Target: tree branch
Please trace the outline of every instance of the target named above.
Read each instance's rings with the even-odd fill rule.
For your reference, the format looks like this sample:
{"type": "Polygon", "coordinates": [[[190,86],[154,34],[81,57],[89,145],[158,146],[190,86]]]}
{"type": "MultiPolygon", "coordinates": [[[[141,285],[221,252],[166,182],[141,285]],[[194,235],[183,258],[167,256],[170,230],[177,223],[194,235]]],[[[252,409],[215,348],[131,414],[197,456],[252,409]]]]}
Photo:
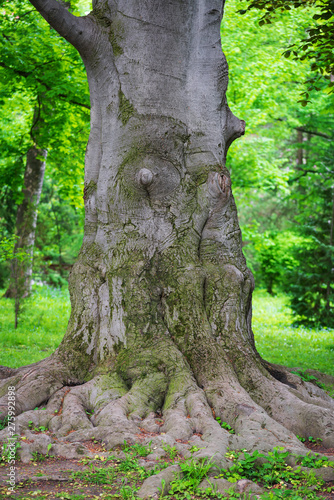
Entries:
{"type": "Polygon", "coordinates": [[[83,49],[87,38],[86,28],[87,28],[87,17],[78,17],[69,12],[65,6],[60,2],[56,0],[29,0],[33,6],[37,9],[44,18],[58,33],[72,44],[79,51],[83,49]]]}
{"type": "Polygon", "coordinates": [[[298,131],[303,132],[309,134],[321,137],[331,140],[332,140],[332,137],[327,134],[320,132],[307,130],[306,128],[302,127],[293,127],[298,131]]]}
{"type": "MultiPolygon", "coordinates": [[[[34,75],[34,72],[28,72],[10,67],[1,62],[0,63],[0,67],[12,71],[16,74],[25,78],[27,78],[32,75],[34,75]]],[[[63,94],[57,94],[58,97],[65,100],[69,103],[90,110],[90,105],[74,100],[70,98],[65,94],[61,93],[63,94]]],[[[37,82],[44,86],[47,90],[51,91],[51,87],[45,82],[41,79],[37,77],[35,77],[36,82],[37,82]]]]}

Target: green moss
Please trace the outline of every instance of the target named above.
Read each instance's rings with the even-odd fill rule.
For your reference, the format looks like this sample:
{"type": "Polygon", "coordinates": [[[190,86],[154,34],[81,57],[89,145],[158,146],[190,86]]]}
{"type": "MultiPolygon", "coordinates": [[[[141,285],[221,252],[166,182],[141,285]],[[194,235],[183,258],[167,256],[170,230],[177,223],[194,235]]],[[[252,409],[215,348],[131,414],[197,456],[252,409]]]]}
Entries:
{"type": "Polygon", "coordinates": [[[121,120],[123,125],[127,125],[126,124],[133,115],[134,113],[134,107],[130,102],[125,96],[124,94],[120,89],[119,94],[119,103],[120,101],[119,108],[119,112],[118,116],[121,120]]]}
{"type": "Polygon", "coordinates": [[[95,181],[91,180],[84,188],[84,196],[85,198],[90,196],[97,188],[97,185],[95,181]]]}
{"type": "Polygon", "coordinates": [[[105,27],[109,27],[111,25],[111,21],[110,19],[111,15],[110,10],[108,6],[108,2],[103,2],[105,3],[100,3],[92,10],[92,14],[95,18],[97,23],[101,26],[105,27]]]}

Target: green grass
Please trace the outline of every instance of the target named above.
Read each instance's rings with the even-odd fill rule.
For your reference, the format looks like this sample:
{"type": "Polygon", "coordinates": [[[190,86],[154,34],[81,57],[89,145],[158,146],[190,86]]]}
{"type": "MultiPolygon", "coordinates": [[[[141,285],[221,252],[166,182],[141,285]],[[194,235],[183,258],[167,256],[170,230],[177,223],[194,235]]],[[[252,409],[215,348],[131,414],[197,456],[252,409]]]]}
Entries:
{"type": "MultiPolygon", "coordinates": [[[[0,364],[14,368],[32,363],[40,360],[50,355],[59,345],[65,333],[70,313],[70,308],[69,295],[67,290],[61,290],[48,287],[44,287],[33,293],[31,297],[24,302],[24,309],[20,318],[17,330],[14,329],[14,303],[13,299],[0,298],[0,364]]],[[[2,290],[0,297],[4,292],[2,290]]]]}
{"type": "Polygon", "coordinates": [[[257,348],[262,357],[271,362],[281,364],[290,367],[299,367],[303,369],[315,369],[334,376],[334,329],[318,329],[292,326],[294,319],[291,310],[288,306],[288,298],[284,295],[273,297],[262,291],[258,291],[254,294],[253,311],[253,329],[257,348]]]}
{"type": "MultiPolygon", "coordinates": [[[[286,295],[273,297],[262,291],[257,291],[254,295],[253,326],[257,347],[261,355],[269,361],[292,367],[313,368],[334,376],[334,329],[315,329],[292,326],[293,318],[286,295]]],[[[70,312],[69,294],[67,290],[59,290],[48,287],[39,288],[25,303],[25,309],[21,316],[18,329],[14,331],[14,307],[12,299],[0,299],[0,364],[7,366],[16,367],[35,362],[48,356],[54,351],[61,341],[65,333],[70,312]]]]}

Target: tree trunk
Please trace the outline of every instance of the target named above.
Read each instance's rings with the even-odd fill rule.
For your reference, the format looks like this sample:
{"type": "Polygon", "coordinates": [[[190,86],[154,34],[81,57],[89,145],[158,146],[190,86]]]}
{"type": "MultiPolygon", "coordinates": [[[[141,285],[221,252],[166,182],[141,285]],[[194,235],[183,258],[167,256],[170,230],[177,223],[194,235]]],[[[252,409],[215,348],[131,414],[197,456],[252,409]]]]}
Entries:
{"type": "Polygon", "coordinates": [[[229,173],[225,163],[229,144],[244,132],[244,123],[233,115],[226,102],[228,67],[221,50],[220,31],[223,0],[141,0],[95,0],[93,13],[84,18],[75,18],[54,0],[32,0],[34,4],[51,24],[80,50],[86,66],[91,95],[91,132],[86,155],[85,193],[86,220],[83,246],[70,277],[72,311],[66,336],[53,357],[22,370],[3,382],[3,388],[16,379],[18,412],[28,410],[47,401],[47,411],[25,413],[19,422],[48,418],[48,427],[68,443],[101,437],[109,448],[135,439],[142,428],[155,432],[157,445],[167,439],[190,439],[194,432],[202,433],[203,449],[196,456],[213,455],[216,462],[223,463],[226,448],[267,449],[279,445],[303,454],[306,450],[293,433],[321,437],[326,444],[334,446],[333,401],[324,391],[292,374],[283,367],[273,366],[262,360],[256,350],[251,325],[251,296],[254,284],[242,253],[241,236],[229,173]],[[233,436],[219,426],[214,414],[234,427],[237,435],[233,436]],[[156,411],[162,411],[164,424],[160,429],[153,420],[156,411]],[[96,410],[92,417],[87,416],[85,409],[96,410]]]}
{"type": "Polygon", "coordinates": [[[14,251],[14,259],[11,266],[11,279],[9,287],[5,293],[5,297],[17,298],[25,297],[30,293],[33,261],[33,255],[38,206],[41,194],[43,184],[47,151],[33,146],[27,153],[26,165],[24,177],[23,196],[23,200],[18,208],[16,220],[16,233],[17,239],[14,251]]]}

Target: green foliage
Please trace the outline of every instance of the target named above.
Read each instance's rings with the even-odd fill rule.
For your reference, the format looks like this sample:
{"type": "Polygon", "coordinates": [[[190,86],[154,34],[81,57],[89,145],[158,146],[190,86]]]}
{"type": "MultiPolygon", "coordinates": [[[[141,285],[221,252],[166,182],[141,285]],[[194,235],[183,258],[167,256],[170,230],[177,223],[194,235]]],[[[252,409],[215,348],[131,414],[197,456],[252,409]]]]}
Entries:
{"type": "Polygon", "coordinates": [[[67,200],[61,196],[59,188],[48,175],[44,183],[44,187],[39,207],[38,223],[36,233],[33,274],[35,281],[47,283],[58,287],[67,286],[67,280],[69,272],[78,255],[82,243],[83,235],[84,214],[81,208],[70,205],[67,200]]]}
{"type": "MultiPolygon", "coordinates": [[[[334,6],[332,0],[250,0],[249,4],[246,9],[241,9],[239,12],[243,14],[252,9],[256,9],[261,11],[262,16],[259,22],[259,26],[271,24],[281,17],[281,13],[294,10],[301,7],[308,14],[308,26],[305,33],[299,36],[299,40],[294,43],[290,44],[284,52],[284,56],[288,59],[291,55],[297,60],[302,61],[307,60],[311,61],[311,70],[315,73],[306,82],[309,86],[309,90],[320,90],[321,84],[324,79],[329,88],[329,92],[333,92],[332,88],[334,84],[330,78],[333,70],[334,62],[334,41],[333,37],[334,27],[334,6]]],[[[304,98],[300,101],[305,106],[308,102],[309,93],[305,91],[304,98]]]]}
{"type": "Polygon", "coordinates": [[[124,440],[123,451],[126,453],[130,453],[128,454],[137,456],[141,457],[145,457],[148,456],[151,452],[151,440],[147,446],[146,446],[139,443],[136,443],[132,445],[128,445],[126,441],[127,440],[124,440]]]}
{"type": "MultiPolygon", "coordinates": [[[[0,421],[0,431],[4,429],[8,426],[9,418],[8,420],[8,415],[6,415],[3,420],[0,421]]],[[[1,411],[0,414],[2,413],[1,411]]]]}
{"type": "Polygon", "coordinates": [[[301,465],[303,467],[313,468],[330,467],[334,467],[334,463],[329,461],[328,458],[323,456],[322,455],[321,459],[319,454],[312,455],[308,454],[305,456],[300,456],[296,458],[296,463],[301,465]]]}
{"type": "Polygon", "coordinates": [[[193,459],[189,459],[184,462],[180,464],[181,470],[183,474],[181,478],[171,482],[169,494],[174,495],[178,493],[186,491],[190,493],[194,493],[194,491],[199,485],[203,479],[207,476],[208,472],[212,469],[213,465],[212,461],[207,459],[201,459],[197,460],[193,459]]]}
{"type": "Polygon", "coordinates": [[[291,303],[297,320],[314,325],[332,325],[333,291],[332,283],[333,255],[333,242],[330,238],[332,224],[333,190],[333,133],[334,127],[333,96],[313,91],[311,101],[305,109],[298,102],[303,83],[309,77],[309,62],[306,58],[301,61],[280,57],[280,47],[298,43],[305,35],[305,31],[310,25],[310,12],[318,7],[314,5],[307,9],[292,9],[288,15],[275,8],[276,1],[272,3],[256,0],[244,5],[245,14],[241,17],[233,15],[242,5],[238,0],[230,0],[226,5],[222,29],[222,46],[229,64],[230,80],[228,90],[228,98],[232,111],[246,122],[246,135],[231,146],[227,160],[231,172],[245,245],[244,250],[250,267],[255,275],[256,282],[272,293],[289,289],[292,299],[291,303]],[[275,17],[275,23],[264,29],[258,29],[258,14],[254,8],[260,4],[269,9],[262,14],[275,17]]]}
{"type": "Polygon", "coordinates": [[[125,472],[133,471],[138,469],[139,467],[138,460],[132,456],[130,456],[128,455],[125,459],[121,461],[118,467],[120,471],[125,472]]]}
{"type": "MultiPolygon", "coordinates": [[[[47,150],[47,175],[57,187],[56,197],[82,210],[83,204],[82,198],[84,153],[89,131],[89,101],[87,80],[83,64],[77,51],[56,33],[31,6],[30,2],[23,0],[16,1],[8,0],[4,4],[0,22],[2,36],[0,42],[0,116],[1,123],[0,134],[0,237],[7,243],[4,254],[8,255],[13,238],[17,206],[22,200],[22,188],[26,152],[34,145],[47,150]]],[[[9,273],[9,263],[1,263],[0,268],[0,286],[4,286],[9,273]]],[[[63,273],[58,271],[50,273],[50,280],[56,284],[65,283],[63,273]]],[[[44,256],[48,261],[49,256],[44,256]]]]}
{"type": "Polygon", "coordinates": [[[12,460],[17,458],[17,452],[21,447],[21,445],[18,440],[19,436],[15,433],[6,443],[6,441],[0,444],[1,448],[0,460],[0,464],[3,463],[7,463],[11,461],[12,460]]]}
{"type": "Polygon", "coordinates": [[[99,485],[108,484],[112,484],[115,477],[115,472],[114,467],[99,468],[93,465],[89,465],[89,470],[75,472],[70,476],[74,479],[79,479],[84,481],[88,483],[99,485]]]}
{"type": "MultiPolygon", "coordinates": [[[[235,461],[229,469],[222,469],[219,477],[223,477],[227,479],[231,482],[236,482],[240,479],[249,479],[255,482],[259,482],[265,487],[271,487],[277,484],[291,485],[292,487],[307,486],[314,486],[320,488],[324,483],[324,481],[302,471],[299,468],[295,469],[287,465],[286,460],[290,453],[283,448],[277,447],[267,454],[264,454],[254,451],[250,454],[245,451],[235,461]]],[[[321,461],[312,462],[314,467],[321,467],[323,466],[321,461]]],[[[300,458],[301,462],[304,459],[300,458]]]]}
{"type": "Polygon", "coordinates": [[[82,62],[76,50],[54,31],[31,6],[28,1],[20,0],[19,2],[7,1],[1,17],[1,28],[3,35],[0,44],[1,51],[0,66],[0,87],[1,119],[2,123],[1,136],[2,159],[0,165],[3,170],[13,169],[15,164],[20,160],[21,177],[5,174],[6,180],[2,192],[12,191],[12,201],[18,201],[24,164],[22,159],[34,140],[40,148],[48,149],[48,163],[59,186],[62,195],[73,203],[81,205],[83,155],[89,129],[89,103],[87,79],[82,62]]]}
{"type": "Polygon", "coordinates": [[[168,443],[163,443],[162,446],[163,449],[166,453],[170,460],[171,459],[173,462],[176,457],[177,457],[178,453],[178,449],[177,451],[176,447],[171,447],[173,446],[166,444],[168,443]]]}
{"type": "Polygon", "coordinates": [[[226,422],[221,422],[221,418],[217,417],[216,419],[221,426],[223,428],[229,432],[231,434],[235,434],[235,430],[226,422]]]}
{"type": "Polygon", "coordinates": [[[303,381],[310,382],[314,381],[315,383],[317,380],[317,378],[315,376],[311,375],[306,372],[300,371],[291,371],[291,373],[293,373],[300,377],[303,381]]]}

